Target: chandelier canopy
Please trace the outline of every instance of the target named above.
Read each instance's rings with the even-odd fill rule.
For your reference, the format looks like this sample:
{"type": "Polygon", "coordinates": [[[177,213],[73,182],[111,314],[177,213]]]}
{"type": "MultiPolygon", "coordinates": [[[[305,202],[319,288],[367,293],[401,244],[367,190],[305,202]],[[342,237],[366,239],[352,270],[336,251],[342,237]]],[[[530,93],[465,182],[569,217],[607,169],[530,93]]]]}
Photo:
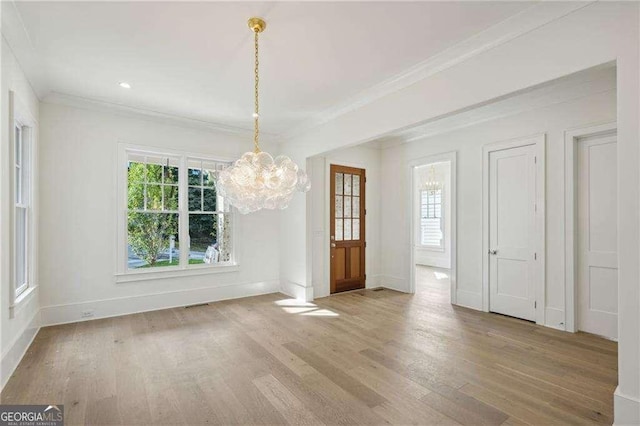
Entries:
{"type": "Polygon", "coordinates": [[[263,209],[286,209],[296,191],[307,192],[310,188],[310,182],[306,173],[295,164],[288,156],[280,155],[274,159],[269,153],[260,151],[259,140],[259,58],[258,40],[260,34],[266,27],[266,22],[260,18],[249,18],[248,23],[249,27],[254,33],[255,72],[254,111],[254,152],[246,152],[232,165],[219,173],[216,185],[219,194],[224,197],[243,214],[254,212],[263,209]]]}

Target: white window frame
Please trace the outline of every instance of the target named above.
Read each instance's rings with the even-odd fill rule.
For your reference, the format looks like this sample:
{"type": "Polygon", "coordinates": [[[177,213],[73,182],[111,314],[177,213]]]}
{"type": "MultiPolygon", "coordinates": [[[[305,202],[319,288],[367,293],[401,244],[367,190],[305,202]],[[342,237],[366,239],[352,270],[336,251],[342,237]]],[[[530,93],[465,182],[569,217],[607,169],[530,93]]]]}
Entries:
{"type": "Polygon", "coordinates": [[[169,149],[118,143],[118,162],[117,185],[118,196],[117,209],[118,218],[117,247],[117,262],[115,275],[117,284],[136,281],[219,273],[234,272],[239,271],[239,261],[237,255],[237,242],[239,216],[236,208],[230,207],[228,211],[217,211],[209,214],[218,214],[222,213],[230,215],[232,225],[230,240],[231,248],[229,261],[220,263],[188,265],[189,245],[188,176],[189,161],[220,162],[232,163],[233,159],[203,154],[187,152],[169,149]],[[128,162],[131,155],[137,155],[153,157],[169,157],[178,161],[179,173],[178,186],[179,190],[178,227],[180,242],[180,260],[179,265],[154,268],[129,269],[127,245],[128,235],[127,222],[128,210],[127,196],[128,162]]]}
{"type": "Polygon", "coordinates": [[[15,298],[19,297],[29,286],[31,265],[29,252],[31,247],[31,233],[30,228],[31,220],[31,193],[30,188],[32,179],[31,176],[31,153],[28,127],[24,125],[19,121],[15,119],[13,127],[13,176],[14,180],[13,191],[14,210],[13,213],[13,236],[14,264],[13,285],[15,298]],[[17,262],[19,257],[18,248],[19,244],[18,237],[18,217],[24,213],[24,240],[22,243],[22,256],[24,259],[24,282],[20,283],[17,282],[19,270],[17,262]]]}
{"type": "Polygon", "coordinates": [[[10,303],[10,318],[14,317],[16,313],[15,309],[21,304],[26,301],[37,287],[37,272],[32,265],[36,265],[37,243],[37,227],[34,219],[37,209],[35,194],[37,190],[37,122],[26,106],[16,96],[14,92],[9,91],[9,108],[10,114],[9,121],[11,126],[10,137],[10,156],[11,162],[10,181],[10,197],[11,203],[10,226],[11,232],[10,267],[11,283],[9,287],[10,303]],[[25,238],[24,245],[25,281],[17,286],[17,258],[18,235],[17,228],[17,213],[19,209],[24,211],[25,217],[25,238]],[[21,152],[16,151],[16,131],[20,127],[20,136],[21,152]],[[20,188],[16,192],[17,166],[20,162],[19,173],[21,174],[20,181],[20,188]]]}
{"type": "Polygon", "coordinates": [[[430,191],[431,190],[422,188],[419,190],[418,203],[419,214],[418,229],[418,237],[417,241],[419,242],[418,246],[421,248],[440,251],[444,251],[445,247],[444,245],[445,227],[445,192],[444,185],[442,185],[436,189],[440,191],[440,228],[441,234],[440,243],[437,245],[431,245],[423,244],[422,237],[422,205],[423,193],[430,191]]]}
{"type": "MultiPolygon", "coordinates": [[[[185,175],[187,178],[186,187],[187,191],[191,188],[197,188],[201,190],[201,210],[189,210],[188,203],[188,192],[186,192],[187,205],[185,211],[187,215],[186,234],[185,238],[189,243],[189,249],[191,245],[189,231],[189,216],[194,215],[226,215],[230,217],[231,221],[231,239],[233,239],[234,220],[232,210],[234,209],[229,204],[229,209],[225,211],[224,209],[220,210],[219,207],[225,205],[224,197],[217,195],[216,200],[216,210],[204,210],[204,194],[203,190],[210,189],[203,184],[203,175],[202,171],[206,170],[204,166],[206,162],[220,163],[220,160],[214,160],[200,156],[187,156],[186,161],[185,175]],[[201,179],[200,184],[196,185],[189,184],[188,179],[188,173],[190,168],[201,170],[200,177],[201,179]],[[199,168],[195,165],[200,162],[199,168]]],[[[215,266],[233,265],[234,247],[231,243],[230,260],[226,262],[218,262],[214,264],[204,265],[187,265],[188,268],[215,266]]],[[[219,228],[218,231],[222,231],[223,228],[219,228]]]]}

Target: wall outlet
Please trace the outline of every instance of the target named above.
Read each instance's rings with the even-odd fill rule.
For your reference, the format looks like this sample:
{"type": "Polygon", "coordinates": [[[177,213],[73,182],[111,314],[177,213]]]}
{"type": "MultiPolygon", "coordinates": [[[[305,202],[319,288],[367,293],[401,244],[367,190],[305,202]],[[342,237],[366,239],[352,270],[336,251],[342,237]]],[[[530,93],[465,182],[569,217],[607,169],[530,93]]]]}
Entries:
{"type": "Polygon", "coordinates": [[[89,318],[94,316],[94,310],[86,310],[81,312],[81,318],[89,318]]]}

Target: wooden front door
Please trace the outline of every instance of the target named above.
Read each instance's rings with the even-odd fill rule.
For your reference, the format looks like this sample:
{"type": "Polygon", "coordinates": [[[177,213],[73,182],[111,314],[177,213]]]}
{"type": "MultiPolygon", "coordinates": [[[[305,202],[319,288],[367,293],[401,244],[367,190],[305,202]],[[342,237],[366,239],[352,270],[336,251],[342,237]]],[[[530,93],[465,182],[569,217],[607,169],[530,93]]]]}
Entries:
{"type": "Polygon", "coordinates": [[[330,270],[330,289],[332,293],[364,288],[366,279],[365,270],[365,185],[366,181],[365,170],[356,168],[334,165],[330,165],[330,259],[331,263],[330,270]]]}

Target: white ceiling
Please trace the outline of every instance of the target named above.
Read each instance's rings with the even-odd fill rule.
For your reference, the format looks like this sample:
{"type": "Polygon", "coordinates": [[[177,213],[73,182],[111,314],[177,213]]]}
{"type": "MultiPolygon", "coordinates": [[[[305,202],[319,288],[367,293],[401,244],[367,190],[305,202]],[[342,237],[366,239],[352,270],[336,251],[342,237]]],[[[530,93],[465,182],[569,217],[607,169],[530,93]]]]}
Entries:
{"type": "Polygon", "coordinates": [[[250,128],[253,103],[252,35],[246,26],[247,17],[256,15],[264,17],[269,25],[261,37],[261,90],[262,130],[272,134],[281,134],[349,98],[530,7],[528,2],[287,2],[283,3],[217,2],[48,2],[13,2],[13,14],[21,25],[3,25],[3,32],[41,99],[56,94],[64,94],[239,128],[250,128]],[[118,87],[120,81],[129,82],[133,88],[129,90],[118,87]]]}

